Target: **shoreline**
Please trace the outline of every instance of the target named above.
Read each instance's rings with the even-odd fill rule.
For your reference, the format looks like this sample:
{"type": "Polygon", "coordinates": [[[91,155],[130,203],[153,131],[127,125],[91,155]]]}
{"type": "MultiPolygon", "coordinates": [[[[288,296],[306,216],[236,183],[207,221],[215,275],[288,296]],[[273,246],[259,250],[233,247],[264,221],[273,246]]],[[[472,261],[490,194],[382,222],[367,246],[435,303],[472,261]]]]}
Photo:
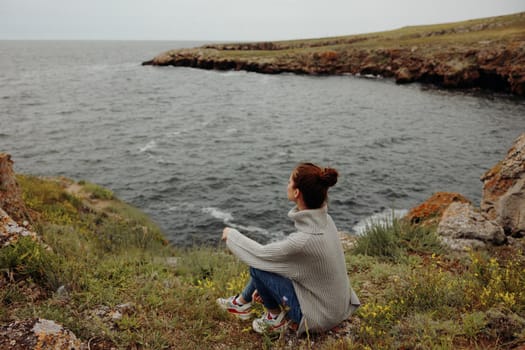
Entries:
{"type": "Polygon", "coordinates": [[[405,84],[415,82],[429,84],[446,89],[479,89],[525,96],[525,12],[516,14],[446,24],[408,27],[386,32],[316,39],[270,42],[216,44],[186,49],[169,50],[141,64],[156,66],[178,66],[220,71],[237,70],[267,74],[291,73],[316,76],[337,75],[370,75],[394,79],[397,84],[405,84]]]}

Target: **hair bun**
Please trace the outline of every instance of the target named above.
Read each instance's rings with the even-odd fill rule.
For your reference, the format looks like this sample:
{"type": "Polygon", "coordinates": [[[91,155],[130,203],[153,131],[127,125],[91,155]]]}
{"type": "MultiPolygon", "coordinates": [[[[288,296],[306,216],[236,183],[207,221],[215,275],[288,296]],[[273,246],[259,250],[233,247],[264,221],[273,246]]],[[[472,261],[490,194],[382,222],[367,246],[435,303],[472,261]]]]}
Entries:
{"type": "Polygon", "coordinates": [[[332,168],[324,168],[321,172],[320,179],[322,183],[326,185],[326,187],[330,187],[334,186],[337,182],[338,176],[338,171],[332,168]]]}

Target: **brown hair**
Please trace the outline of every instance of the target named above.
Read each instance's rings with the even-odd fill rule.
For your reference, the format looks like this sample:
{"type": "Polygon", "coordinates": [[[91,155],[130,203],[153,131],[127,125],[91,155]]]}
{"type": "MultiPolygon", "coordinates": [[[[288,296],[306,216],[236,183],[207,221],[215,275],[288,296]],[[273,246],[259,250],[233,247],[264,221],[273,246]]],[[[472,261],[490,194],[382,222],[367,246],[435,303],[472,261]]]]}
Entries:
{"type": "Polygon", "coordinates": [[[338,174],[337,170],[330,168],[323,168],[311,163],[301,163],[294,169],[292,177],[295,187],[301,191],[305,205],[310,209],[317,209],[323,206],[326,201],[328,188],[334,186],[337,182],[338,174]]]}

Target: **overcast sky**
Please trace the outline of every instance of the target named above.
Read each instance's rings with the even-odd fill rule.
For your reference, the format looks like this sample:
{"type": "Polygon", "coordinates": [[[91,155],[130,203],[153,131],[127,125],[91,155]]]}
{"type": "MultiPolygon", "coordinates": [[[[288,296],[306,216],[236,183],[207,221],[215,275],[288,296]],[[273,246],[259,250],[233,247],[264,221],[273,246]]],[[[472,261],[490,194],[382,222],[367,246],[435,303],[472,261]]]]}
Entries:
{"type": "Polygon", "coordinates": [[[187,40],[254,41],[320,37],[364,33],[398,28],[409,25],[441,23],[521,12],[525,12],[525,0],[267,0],[263,1],[237,0],[14,0],[0,0],[0,39],[98,39],[121,40],[187,40]]]}

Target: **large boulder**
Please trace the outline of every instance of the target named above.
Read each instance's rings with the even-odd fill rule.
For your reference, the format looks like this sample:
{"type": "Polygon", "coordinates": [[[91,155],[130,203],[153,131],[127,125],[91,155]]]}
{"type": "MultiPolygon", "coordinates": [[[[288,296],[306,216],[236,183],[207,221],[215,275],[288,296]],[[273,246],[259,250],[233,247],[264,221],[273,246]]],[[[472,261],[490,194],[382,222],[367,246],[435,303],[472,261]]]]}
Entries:
{"type": "Polygon", "coordinates": [[[488,244],[500,245],[506,242],[506,237],[501,227],[496,223],[483,217],[471,204],[467,203],[456,202],[449,205],[444,212],[438,227],[437,232],[443,243],[454,250],[464,250],[468,248],[480,248],[484,247],[488,244]]]}
{"type": "Polygon", "coordinates": [[[414,224],[433,225],[438,224],[445,210],[453,203],[459,202],[462,203],[470,203],[470,201],[459,193],[451,192],[436,192],[421,204],[411,209],[406,216],[407,220],[414,224]]]}
{"type": "Polygon", "coordinates": [[[506,234],[516,237],[522,237],[525,233],[525,178],[522,178],[499,199],[497,209],[496,211],[498,223],[502,226],[506,234]]]}
{"type": "Polygon", "coordinates": [[[0,153],[0,207],[15,221],[20,224],[29,219],[28,211],[22,198],[21,191],[14,174],[13,167],[13,162],[10,155],[5,153],[0,153]]]}
{"type": "Polygon", "coordinates": [[[509,150],[505,158],[484,174],[481,178],[483,185],[482,201],[480,205],[483,215],[491,220],[495,220],[498,224],[502,226],[506,234],[519,237],[525,233],[525,132],[515,140],[513,145],[509,150]]]}

